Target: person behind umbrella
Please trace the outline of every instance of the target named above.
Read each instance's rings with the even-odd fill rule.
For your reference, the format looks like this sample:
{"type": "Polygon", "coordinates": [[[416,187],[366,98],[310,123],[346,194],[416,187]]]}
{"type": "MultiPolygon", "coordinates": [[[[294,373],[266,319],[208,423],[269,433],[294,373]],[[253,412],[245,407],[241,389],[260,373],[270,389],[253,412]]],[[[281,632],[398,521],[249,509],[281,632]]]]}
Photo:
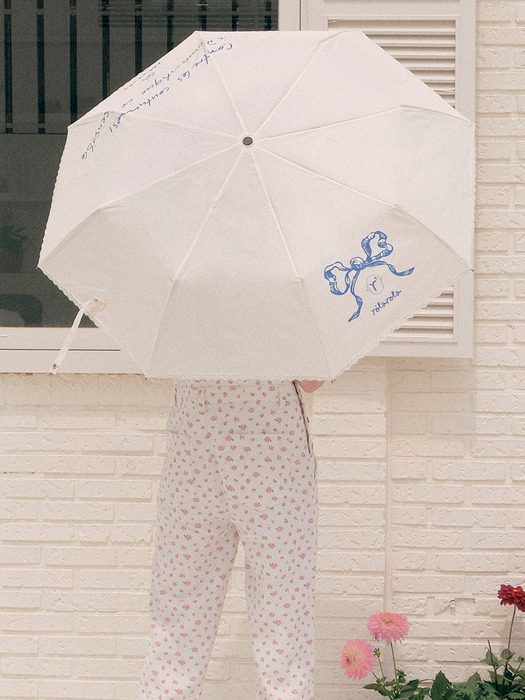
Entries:
{"type": "Polygon", "coordinates": [[[313,700],[314,612],[318,506],[315,460],[298,383],[307,392],[314,392],[323,382],[200,380],[178,381],[176,388],[176,404],[167,424],[167,450],[157,496],[157,532],[153,561],[149,613],[152,630],[140,680],[141,699],[177,698],[195,700],[200,698],[239,541],[243,544],[245,559],[245,588],[252,645],[256,671],[256,700],[313,700]]]}

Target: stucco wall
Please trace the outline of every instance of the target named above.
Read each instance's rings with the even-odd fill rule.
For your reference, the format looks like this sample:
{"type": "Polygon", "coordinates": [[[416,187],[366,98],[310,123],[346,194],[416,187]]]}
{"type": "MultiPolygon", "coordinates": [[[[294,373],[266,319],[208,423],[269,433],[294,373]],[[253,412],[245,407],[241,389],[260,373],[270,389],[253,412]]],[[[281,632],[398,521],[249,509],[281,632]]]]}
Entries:
{"type": "MultiPolygon", "coordinates": [[[[458,678],[466,676],[468,662],[484,657],[487,636],[501,650],[508,629],[509,609],[500,607],[495,594],[501,582],[522,583],[525,577],[525,281],[525,167],[525,2],[478,2],[477,98],[478,162],[476,241],[476,347],[474,360],[368,359],[314,395],[313,422],[318,459],[321,501],[317,618],[317,700],[372,697],[347,680],[338,665],[342,647],[349,638],[366,636],[366,620],[371,613],[386,608],[409,616],[411,633],[399,651],[400,666],[428,679],[440,666],[458,678]]],[[[132,376],[90,376],[0,375],[1,544],[0,549],[0,698],[134,700],[148,634],[147,605],[154,534],[156,489],[163,458],[165,421],[172,402],[171,383],[132,376]]],[[[245,609],[241,551],[234,572],[209,672],[205,700],[250,699],[253,675],[245,609]]],[[[524,615],[516,625],[516,648],[525,653],[524,615]]]]}

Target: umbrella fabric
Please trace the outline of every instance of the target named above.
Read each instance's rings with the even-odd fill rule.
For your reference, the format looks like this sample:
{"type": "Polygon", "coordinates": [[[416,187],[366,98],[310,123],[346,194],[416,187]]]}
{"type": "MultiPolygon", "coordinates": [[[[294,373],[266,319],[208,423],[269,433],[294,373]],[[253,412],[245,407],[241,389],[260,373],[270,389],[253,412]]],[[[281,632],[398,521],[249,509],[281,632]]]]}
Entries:
{"type": "Polygon", "coordinates": [[[472,266],[474,179],[474,125],[360,31],[334,32],[197,32],[97,106],[69,128],[38,266],[80,307],[95,298],[102,302],[91,316],[133,358],[146,376],[254,379],[333,378],[352,365],[395,328],[472,266]]]}

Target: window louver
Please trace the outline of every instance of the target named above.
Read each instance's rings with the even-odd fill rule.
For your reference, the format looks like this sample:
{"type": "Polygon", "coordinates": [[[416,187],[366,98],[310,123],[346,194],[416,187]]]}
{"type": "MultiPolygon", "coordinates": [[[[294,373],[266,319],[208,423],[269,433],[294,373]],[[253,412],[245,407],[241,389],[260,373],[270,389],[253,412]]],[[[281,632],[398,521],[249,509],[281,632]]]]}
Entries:
{"type": "Polygon", "coordinates": [[[454,334],[454,287],[449,287],[438,297],[434,299],[422,309],[411,317],[406,323],[389,336],[388,340],[401,339],[405,341],[423,339],[427,340],[436,339],[447,341],[453,340],[454,334]]]}
{"type": "Polygon", "coordinates": [[[349,26],[359,29],[437,92],[441,97],[454,106],[455,86],[455,72],[456,24],[454,20],[439,20],[435,19],[417,20],[396,20],[376,19],[372,21],[329,21],[329,29],[337,29],[349,26]]]}

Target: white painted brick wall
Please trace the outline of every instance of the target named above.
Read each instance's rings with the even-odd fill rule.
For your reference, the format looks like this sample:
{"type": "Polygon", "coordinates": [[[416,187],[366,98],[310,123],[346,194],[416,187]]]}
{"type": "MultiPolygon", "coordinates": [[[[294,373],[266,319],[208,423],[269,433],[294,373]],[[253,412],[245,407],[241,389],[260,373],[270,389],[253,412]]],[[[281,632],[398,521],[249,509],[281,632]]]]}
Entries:
{"type": "MultiPolygon", "coordinates": [[[[400,666],[426,679],[441,667],[457,678],[465,677],[471,663],[484,656],[487,636],[500,650],[508,628],[509,610],[498,605],[496,592],[502,582],[523,583],[525,579],[525,284],[525,97],[525,2],[478,2],[478,175],[476,231],[476,354],[474,360],[368,359],[314,396],[312,421],[318,458],[321,501],[317,613],[317,700],[373,697],[345,678],[338,664],[342,647],[349,638],[366,636],[366,619],[373,612],[387,608],[408,615],[412,627],[408,640],[399,650],[400,666]]],[[[172,397],[171,383],[130,376],[62,376],[0,375],[0,495],[0,698],[134,700],[148,636],[147,603],[155,528],[155,501],[164,448],[164,428],[172,397]]],[[[239,552],[209,672],[205,700],[252,699],[253,672],[243,589],[243,555],[239,552]]],[[[515,647],[525,653],[523,615],[515,634],[515,647]]]]}

